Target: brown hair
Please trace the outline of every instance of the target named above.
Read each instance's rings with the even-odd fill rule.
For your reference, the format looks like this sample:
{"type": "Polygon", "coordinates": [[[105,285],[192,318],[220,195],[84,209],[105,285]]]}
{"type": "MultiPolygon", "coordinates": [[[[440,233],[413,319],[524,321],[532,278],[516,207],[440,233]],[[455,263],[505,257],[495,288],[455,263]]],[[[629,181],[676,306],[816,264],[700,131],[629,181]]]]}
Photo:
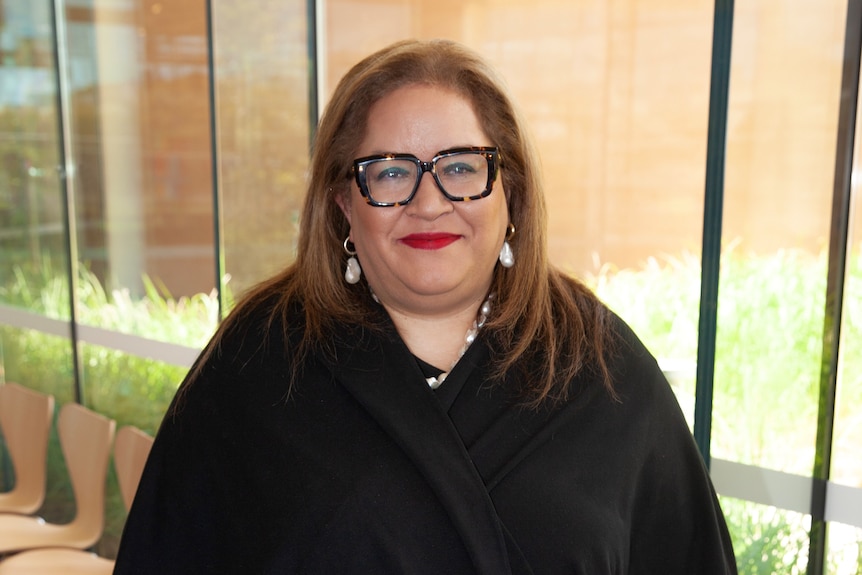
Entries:
{"type": "Polygon", "coordinates": [[[538,162],[519,115],[498,75],[475,53],[452,41],[408,41],[396,43],[361,60],[340,80],[323,115],[316,134],[295,262],[281,273],[254,288],[223,323],[214,341],[236,326],[262,301],[278,300],[270,315],[270,322],[281,323],[291,305],[302,304],[306,320],[301,347],[289,351],[298,366],[307,351],[326,348],[339,322],[372,326],[373,303],[364,284],[348,285],[342,277],[346,258],[342,244],[350,229],[334,198],[345,191],[349,183],[347,176],[357,147],[364,136],[370,106],[395,89],[412,84],[427,84],[453,91],[470,101],[488,137],[499,148],[502,159],[501,177],[507,194],[510,218],[517,231],[510,240],[517,262],[511,269],[495,268],[491,289],[496,296],[493,316],[483,329],[495,353],[495,376],[500,378],[513,369],[522,373],[524,401],[537,405],[546,399],[563,399],[568,394],[567,383],[585,369],[596,372],[613,396],[607,361],[611,338],[606,309],[584,285],[549,265],[546,250],[546,208],[538,170],[538,162]]]}

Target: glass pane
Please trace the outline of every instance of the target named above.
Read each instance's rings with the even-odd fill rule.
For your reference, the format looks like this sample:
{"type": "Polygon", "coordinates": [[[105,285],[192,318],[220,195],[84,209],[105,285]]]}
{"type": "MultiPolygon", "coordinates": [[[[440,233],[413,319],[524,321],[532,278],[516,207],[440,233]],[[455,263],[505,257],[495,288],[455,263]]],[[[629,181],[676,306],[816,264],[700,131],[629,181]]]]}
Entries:
{"type": "Polygon", "coordinates": [[[845,1],[832,0],[814,5],[803,0],[772,0],[741,4],[735,6],[724,208],[724,245],[719,293],[715,399],[712,456],[807,476],[812,473],[821,358],[827,246],[829,237],[846,8],[845,1]]]}
{"type": "Polygon", "coordinates": [[[625,319],[659,359],[662,368],[675,393],[689,425],[693,429],[694,417],[696,366],[701,267],[699,258],[689,253],[676,258],[650,258],[645,264],[627,269],[615,269],[607,266],[594,276],[593,284],[598,294],[625,319]]]}
{"type": "MultiPolygon", "coordinates": [[[[133,425],[152,435],[156,433],[165,412],[187,370],[183,367],[173,366],[93,345],[82,345],[82,354],[84,369],[84,394],[88,407],[116,421],[117,428],[126,425],[133,425]]],[[[106,496],[106,525],[102,536],[95,549],[102,557],[115,558],[127,513],[117,484],[115,468],[110,464],[106,496]]]]}
{"type": "MultiPolygon", "coordinates": [[[[55,414],[59,407],[73,400],[73,374],[72,347],[68,338],[51,336],[34,330],[14,328],[0,323],[0,383],[13,382],[55,396],[55,414]]],[[[47,491],[45,501],[36,514],[50,522],[68,522],[74,517],[74,500],[56,430],[56,418],[50,434],[47,458],[47,491]]],[[[7,483],[9,462],[4,458],[0,463],[0,485],[4,490],[12,485],[7,483]]]]}
{"type": "MultiPolygon", "coordinates": [[[[830,476],[833,482],[846,486],[862,489],[862,459],[859,455],[862,451],[862,211],[859,178],[853,177],[851,191],[851,208],[843,303],[837,391],[833,439],[832,466],[830,476]]],[[[828,533],[828,546],[830,573],[842,574],[862,572],[862,528],[831,523],[828,533]]],[[[860,144],[862,140],[862,118],[857,116],[855,171],[859,170],[860,144]]]]}
{"type": "Polygon", "coordinates": [[[862,528],[836,523],[830,523],[828,533],[828,552],[826,573],[830,575],[857,575],[862,572],[862,528]]]}
{"type": "Polygon", "coordinates": [[[541,156],[550,213],[549,227],[550,253],[554,263],[584,279],[636,330],[670,375],[685,411],[692,413],[700,283],[699,253],[701,240],[713,2],[708,0],[646,0],[561,2],[553,0],[512,0],[502,3],[414,0],[380,3],[335,0],[327,3],[324,95],[329,93],[348,67],[372,51],[399,39],[445,37],[466,43],[488,59],[506,79],[526,117],[541,156]]]}
{"type": "Polygon", "coordinates": [[[835,424],[835,441],[831,476],[833,480],[850,485],[862,485],[862,461],[857,455],[862,452],[862,357],[862,196],[858,174],[862,152],[862,115],[860,115],[856,136],[856,154],[851,191],[851,207],[848,234],[848,246],[842,315],[837,406],[835,424]]]}
{"type": "Polygon", "coordinates": [[[50,3],[25,0],[8,0],[0,4],[0,304],[12,305],[57,318],[70,318],[68,286],[64,278],[68,262],[67,255],[63,197],[58,171],[60,163],[52,22],[50,3]]]}
{"type": "MultiPolygon", "coordinates": [[[[166,300],[212,291],[216,284],[208,93],[205,0],[141,3],[128,0],[109,2],[76,1],[67,2],[66,21],[69,92],[72,151],[76,168],[74,177],[78,250],[81,261],[80,305],[92,313],[82,312],[81,322],[101,325],[102,305],[121,306],[127,301],[157,308],[166,300]]],[[[151,338],[176,340],[168,330],[155,330],[128,317],[110,327],[151,338]]]]}
{"type": "Polygon", "coordinates": [[[306,1],[267,0],[253,3],[214,1],[214,34],[215,76],[217,80],[217,102],[220,184],[221,236],[228,294],[237,294],[281,269],[292,261],[295,252],[299,213],[304,195],[309,145],[309,99],[306,1]]]}
{"type": "Polygon", "coordinates": [[[0,324],[0,382],[15,382],[44,393],[54,395],[56,406],[74,400],[73,391],[72,347],[68,338],[57,337],[29,329],[20,329],[0,324]]]}
{"type": "Polygon", "coordinates": [[[84,394],[88,407],[116,421],[118,426],[133,425],[150,434],[155,434],[169,404],[187,371],[187,367],[170,365],[94,345],[82,345],[82,354],[84,365],[84,394]]]}
{"type": "Polygon", "coordinates": [[[721,502],[732,538],[740,575],[801,575],[806,573],[808,553],[810,520],[809,516],[737,499],[722,497],[721,502]]]}

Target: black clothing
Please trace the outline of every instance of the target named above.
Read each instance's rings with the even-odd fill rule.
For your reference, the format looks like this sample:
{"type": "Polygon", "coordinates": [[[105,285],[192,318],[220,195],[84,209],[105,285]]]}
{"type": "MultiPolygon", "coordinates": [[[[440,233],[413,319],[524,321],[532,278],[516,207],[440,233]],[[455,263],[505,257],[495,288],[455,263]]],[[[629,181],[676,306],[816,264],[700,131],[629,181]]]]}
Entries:
{"type": "Polygon", "coordinates": [[[274,326],[268,346],[258,350],[257,341],[225,341],[194,382],[187,381],[159,430],[122,538],[115,573],[466,574],[609,574],[714,575],[736,573],[730,540],[709,477],[672,392],[654,359],[624,324],[617,324],[624,343],[611,367],[620,401],[611,399],[598,380],[585,375],[573,383],[573,398],[561,406],[530,411],[516,402],[516,381],[487,385],[490,351],[480,336],[438,390],[431,391],[418,364],[392,326],[385,334],[346,327],[334,343],[334,356],[311,355],[290,395],[281,324],[274,326]]]}

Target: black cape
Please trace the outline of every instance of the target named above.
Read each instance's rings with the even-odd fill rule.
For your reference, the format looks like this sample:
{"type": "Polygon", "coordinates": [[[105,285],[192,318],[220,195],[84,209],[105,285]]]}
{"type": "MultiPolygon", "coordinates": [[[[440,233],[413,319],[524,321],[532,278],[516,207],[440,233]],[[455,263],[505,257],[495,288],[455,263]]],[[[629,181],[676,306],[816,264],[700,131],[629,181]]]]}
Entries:
{"type": "Polygon", "coordinates": [[[452,574],[621,574],[704,575],[736,573],[730,540],[710,479],[671,389],[652,356],[620,320],[616,326],[624,342],[612,366],[619,401],[612,400],[597,380],[585,375],[573,383],[573,399],[560,406],[530,411],[517,401],[515,380],[488,385],[490,351],[482,338],[472,345],[439,390],[430,390],[415,359],[390,324],[383,333],[345,327],[328,354],[308,356],[297,384],[287,396],[289,373],[281,325],[272,326],[268,345],[260,348],[265,324],[259,317],[246,338],[223,341],[194,381],[186,380],[160,428],[126,524],[114,573],[452,574]]]}

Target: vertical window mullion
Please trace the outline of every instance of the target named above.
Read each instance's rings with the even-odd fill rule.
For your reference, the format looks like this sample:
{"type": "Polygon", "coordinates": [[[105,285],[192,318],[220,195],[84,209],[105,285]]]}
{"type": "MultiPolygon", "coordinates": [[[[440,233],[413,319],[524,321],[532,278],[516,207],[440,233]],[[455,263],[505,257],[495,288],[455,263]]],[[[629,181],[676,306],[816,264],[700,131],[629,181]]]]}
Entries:
{"type": "Polygon", "coordinates": [[[709,466],[717,321],[717,307],[721,246],[728,107],[734,6],[732,0],[716,0],[714,8],[713,36],[707,152],[703,229],[700,302],[698,336],[694,425],[694,436],[704,459],[709,466]]]}
{"type": "Polygon", "coordinates": [[[61,206],[63,214],[67,262],[66,269],[70,310],[70,340],[75,402],[83,403],[82,380],[81,344],[77,330],[78,316],[77,286],[78,280],[78,255],[74,157],[72,151],[71,105],[69,100],[68,59],[64,0],[51,0],[51,15],[55,79],[59,162],[57,166],[62,197],[61,206]]]}
{"type": "Polygon", "coordinates": [[[808,575],[820,575],[825,572],[826,552],[826,527],[825,516],[827,483],[830,475],[837,383],[839,345],[849,228],[851,188],[860,70],[860,52],[862,48],[862,0],[848,0],[841,91],[839,111],[831,218],[819,391],[818,398],[818,414],[811,505],[812,522],[810,540],[808,575]]]}
{"type": "Polygon", "coordinates": [[[318,0],[306,0],[307,26],[307,50],[308,72],[308,111],[309,133],[309,151],[313,143],[319,116],[319,72],[321,67],[319,60],[321,56],[318,49],[318,39],[321,35],[318,27],[320,20],[318,16],[318,0]]]}
{"type": "Polygon", "coordinates": [[[215,285],[218,290],[218,317],[223,318],[227,313],[224,289],[225,266],[224,253],[222,242],[222,203],[221,199],[217,116],[218,112],[217,99],[214,30],[215,29],[213,0],[206,0],[206,35],[207,53],[210,145],[210,153],[213,209],[213,240],[215,263],[215,285]]]}

